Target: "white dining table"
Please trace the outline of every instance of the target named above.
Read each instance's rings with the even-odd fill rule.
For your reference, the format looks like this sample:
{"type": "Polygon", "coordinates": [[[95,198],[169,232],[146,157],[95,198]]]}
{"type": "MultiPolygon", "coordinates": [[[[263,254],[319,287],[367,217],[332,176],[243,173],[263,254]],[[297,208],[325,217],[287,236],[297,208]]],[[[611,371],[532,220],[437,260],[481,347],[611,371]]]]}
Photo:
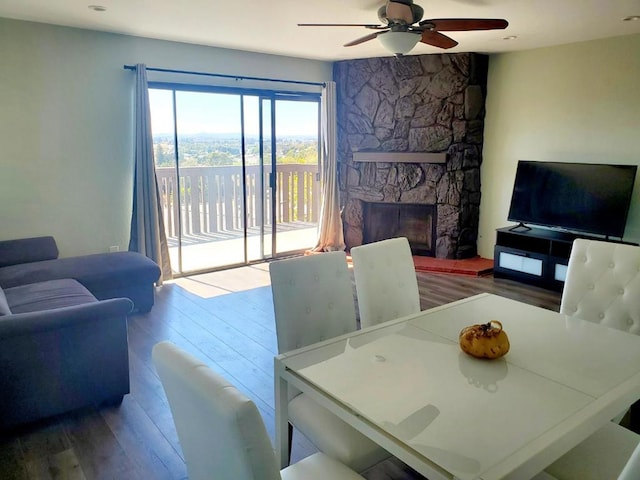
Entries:
{"type": "Polygon", "coordinates": [[[302,391],[429,479],[494,480],[531,478],[640,398],[640,337],[621,331],[495,295],[481,294],[286,353],[275,357],[276,419],[276,448],[282,467],[288,463],[287,400],[295,389],[302,391]],[[462,352],[458,343],[459,331],[466,326],[490,321],[500,320],[512,346],[506,356],[496,360],[477,359],[462,352]]]}

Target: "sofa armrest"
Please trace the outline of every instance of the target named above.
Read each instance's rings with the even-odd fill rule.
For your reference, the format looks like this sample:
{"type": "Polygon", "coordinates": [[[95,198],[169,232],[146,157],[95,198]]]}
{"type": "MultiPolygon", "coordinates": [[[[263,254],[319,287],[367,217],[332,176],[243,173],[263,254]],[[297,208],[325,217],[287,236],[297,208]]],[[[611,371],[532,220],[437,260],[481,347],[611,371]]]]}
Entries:
{"type": "Polygon", "coordinates": [[[96,302],[55,309],[8,315],[0,318],[0,342],[10,337],[25,335],[33,335],[41,332],[69,328],[89,322],[104,322],[115,317],[125,317],[133,310],[133,303],[127,298],[118,298],[96,302]]]}
{"type": "Polygon", "coordinates": [[[49,236],[0,241],[0,267],[46,260],[50,260],[58,258],[59,252],[54,238],[49,236]]]}
{"type": "Polygon", "coordinates": [[[108,403],[118,403],[129,390],[127,315],[132,310],[132,301],[122,298],[56,309],[10,315],[0,318],[0,406],[0,431],[18,425],[83,407],[108,403]]]}

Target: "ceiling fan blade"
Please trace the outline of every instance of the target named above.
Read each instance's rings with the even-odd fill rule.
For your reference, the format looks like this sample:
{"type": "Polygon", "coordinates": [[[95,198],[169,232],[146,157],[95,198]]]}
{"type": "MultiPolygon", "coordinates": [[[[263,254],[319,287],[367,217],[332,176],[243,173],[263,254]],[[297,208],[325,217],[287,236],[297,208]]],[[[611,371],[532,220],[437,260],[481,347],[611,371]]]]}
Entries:
{"type": "Polygon", "coordinates": [[[362,27],[376,29],[385,29],[388,27],[377,24],[352,24],[342,23],[338,24],[330,23],[298,23],[297,26],[319,26],[324,27],[328,26],[333,27],[333,26],[358,27],[362,27]]]}
{"type": "Polygon", "coordinates": [[[443,49],[447,49],[455,47],[458,43],[458,42],[447,36],[436,31],[428,30],[424,30],[422,33],[422,37],[420,41],[423,43],[438,47],[443,49]]]}
{"type": "Polygon", "coordinates": [[[445,18],[441,19],[431,19],[423,20],[418,24],[422,27],[427,27],[430,29],[438,31],[463,31],[482,30],[505,29],[508,25],[508,21],[503,19],[490,19],[468,18],[445,18]]]}
{"type": "Polygon", "coordinates": [[[343,46],[347,47],[357,45],[368,41],[376,38],[379,34],[384,33],[382,32],[375,32],[359,38],[348,43],[343,46]]]}

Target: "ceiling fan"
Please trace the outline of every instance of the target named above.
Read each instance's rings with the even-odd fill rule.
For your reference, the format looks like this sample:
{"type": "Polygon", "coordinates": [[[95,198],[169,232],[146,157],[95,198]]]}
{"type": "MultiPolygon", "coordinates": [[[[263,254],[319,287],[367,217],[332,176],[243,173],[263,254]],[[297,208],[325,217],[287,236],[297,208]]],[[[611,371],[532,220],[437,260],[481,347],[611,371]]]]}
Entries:
{"type": "Polygon", "coordinates": [[[422,7],[413,3],[413,0],[388,0],[386,4],[378,9],[378,18],[383,25],[375,24],[353,24],[301,23],[297,26],[359,26],[376,31],[345,44],[346,47],[357,45],[376,38],[390,51],[397,56],[405,55],[419,42],[445,49],[455,47],[459,42],[439,32],[505,29],[509,23],[503,19],[453,18],[430,19],[422,20],[424,11],[422,7]]]}

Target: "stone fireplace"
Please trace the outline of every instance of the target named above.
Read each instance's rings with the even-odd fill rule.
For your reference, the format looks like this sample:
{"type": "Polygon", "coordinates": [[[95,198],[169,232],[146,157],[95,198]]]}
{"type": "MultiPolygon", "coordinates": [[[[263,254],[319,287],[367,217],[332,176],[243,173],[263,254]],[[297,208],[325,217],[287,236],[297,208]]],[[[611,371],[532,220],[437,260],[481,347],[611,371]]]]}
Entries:
{"type": "Polygon", "coordinates": [[[464,258],[475,256],[480,204],[480,170],[482,150],[487,67],[487,56],[474,54],[438,54],[432,55],[364,59],[336,62],[333,73],[337,88],[338,150],[338,170],[346,248],[394,236],[407,236],[415,253],[445,258],[464,258]]]}

